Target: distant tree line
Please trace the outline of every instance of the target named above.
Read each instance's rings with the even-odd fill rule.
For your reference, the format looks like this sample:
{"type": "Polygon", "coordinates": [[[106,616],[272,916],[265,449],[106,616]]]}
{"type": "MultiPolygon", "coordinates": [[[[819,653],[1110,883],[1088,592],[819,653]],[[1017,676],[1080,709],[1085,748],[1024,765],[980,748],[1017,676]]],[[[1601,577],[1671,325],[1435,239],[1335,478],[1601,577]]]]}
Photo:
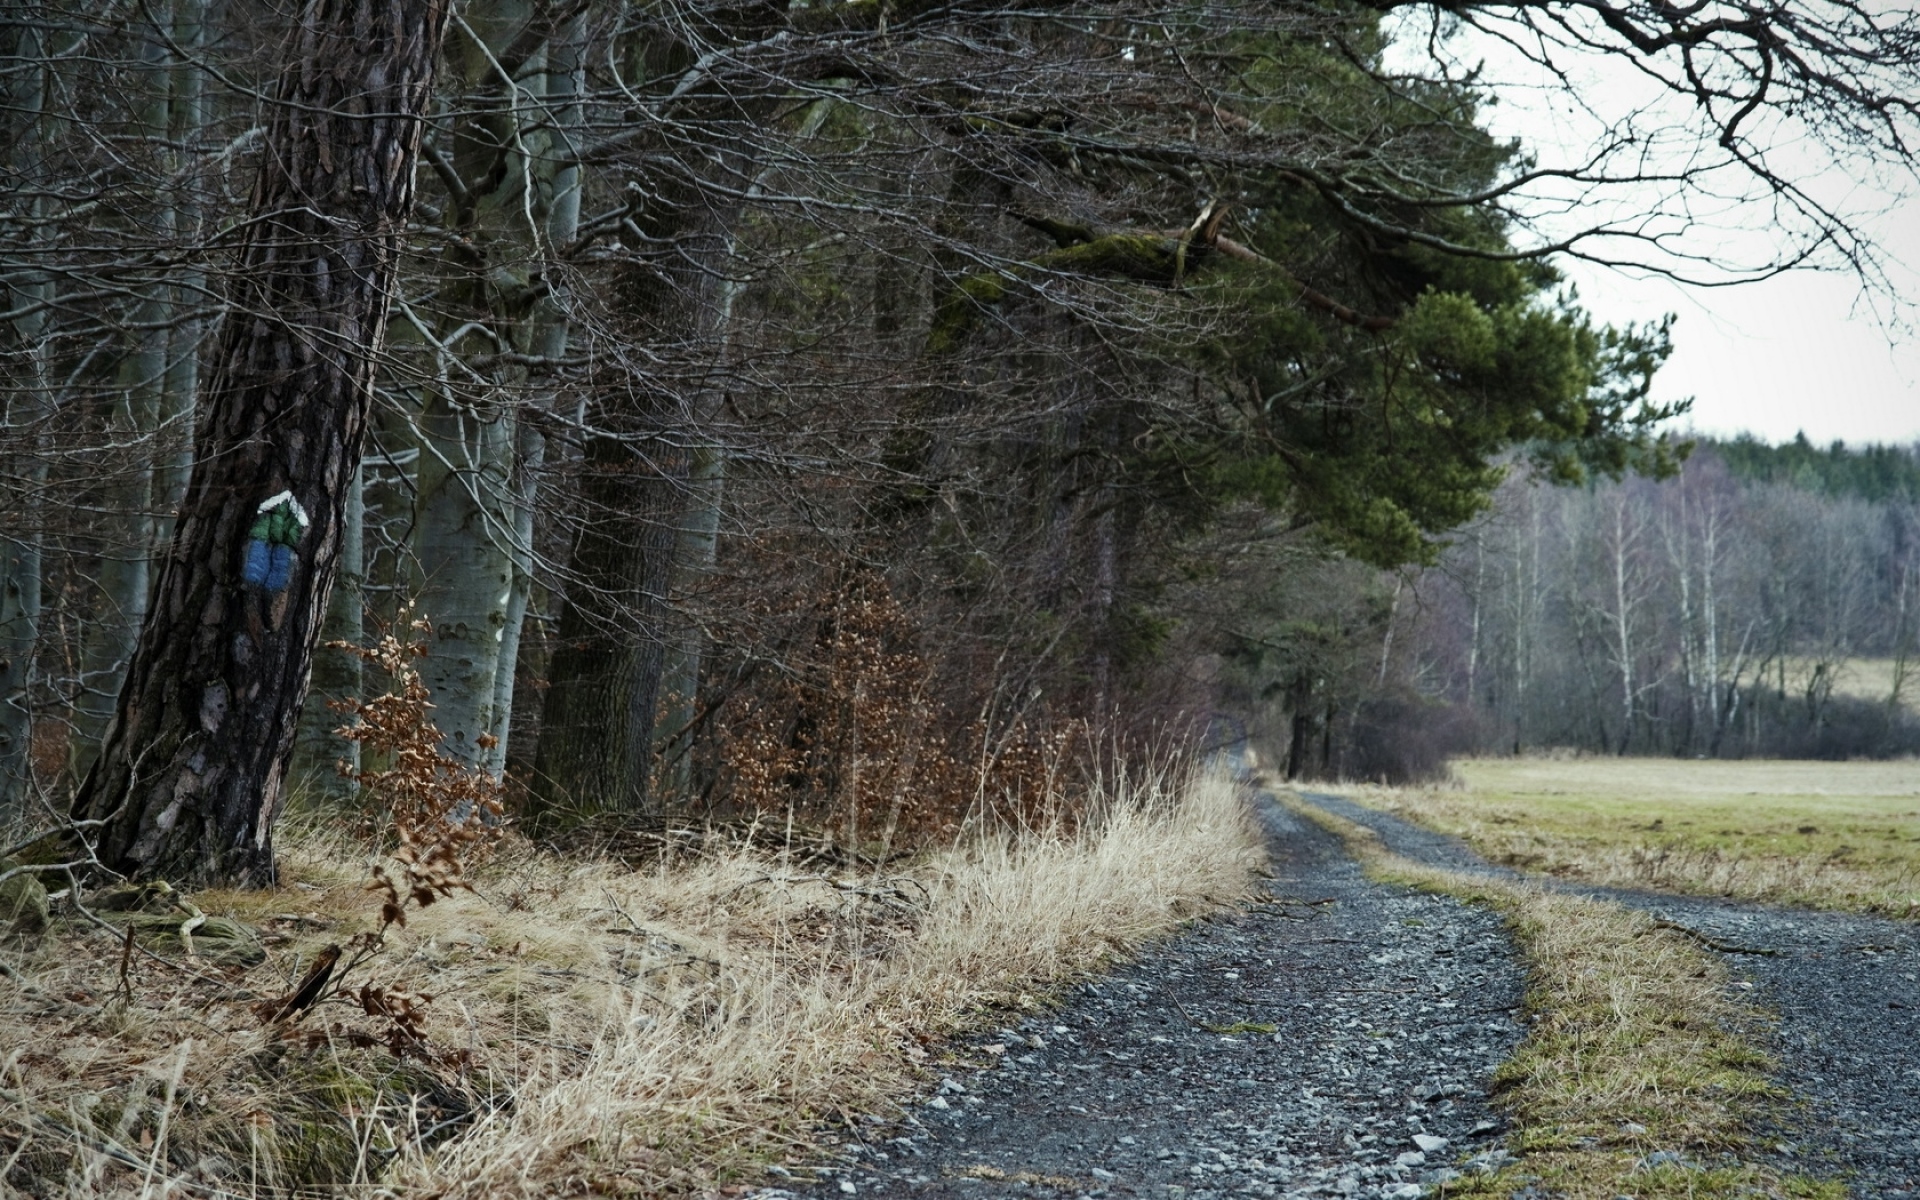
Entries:
{"type": "Polygon", "coordinates": [[[1920,503],[1920,459],[1911,447],[1869,444],[1851,447],[1839,439],[1824,447],[1815,447],[1802,432],[1789,442],[1775,446],[1750,436],[1715,442],[1712,447],[1735,478],[1745,481],[1788,484],[1801,490],[1878,502],[1920,503]]]}
{"type": "Polygon", "coordinates": [[[1701,442],[1672,479],[1599,480],[1578,488],[1548,488],[1532,471],[1514,470],[1486,515],[1461,529],[1433,567],[1394,573],[1349,570],[1346,587],[1285,600],[1286,622],[1267,625],[1269,648],[1229,644],[1230,661],[1263,669],[1278,705],[1267,725],[1296,772],[1396,777],[1432,772],[1446,754],[1571,748],[1598,753],[1726,757],[1886,757],[1920,750],[1920,450],[1887,446],[1813,448],[1803,438],[1779,447],[1745,439],[1701,442]]]}

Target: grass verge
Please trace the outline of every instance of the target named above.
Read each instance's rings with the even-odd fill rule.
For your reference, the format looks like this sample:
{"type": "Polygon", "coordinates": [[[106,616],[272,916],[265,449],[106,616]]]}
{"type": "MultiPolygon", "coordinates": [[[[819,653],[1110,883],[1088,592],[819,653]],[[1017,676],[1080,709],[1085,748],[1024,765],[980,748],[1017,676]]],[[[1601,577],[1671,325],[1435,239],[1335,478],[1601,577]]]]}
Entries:
{"type": "Polygon", "coordinates": [[[1372,876],[1491,905],[1505,913],[1528,970],[1527,1037],[1495,1076],[1496,1101],[1515,1123],[1508,1147],[1518,1160],[1492,1174],[1462,1177],[1441,1189],[1447,1197],[1511,1197],[1547,1194],[1571,1200],[1708,1200],[1763,1196],[1844,1200],[1844,1186],[1790,1174],[1752,1160],[1751,1118],[1780,1098],[1768,1079],[1768,1059],[1752,1044],[1764,1017],[1735,1000],[1725,968],[1683,937],[1658,927],[1647,915],[1611,904],[1429,868],[1389,853],[1372,831],[1289,797],[1292,810],[1341,836],[1372,876]]]}
{"type": "Polygon", "coordinates": [[[271,956],[252,969],[130,949],[88,925],[55,927],[34,950],[9,949],[0,982],[0,1166],[10,1187],[43,1195],[264,1195],[376,1185],[382,1194],[484,1197],[706,1193],[763,1178],[770,1163],[816,1161],[821,1126],[887,1109],[942,1052],[938,1039],[997,1006],[1019,1006],[1244,893],[1265,852],[1244,800],[1224,779],[1150,780],[1122,784],[1077,832],[998,832],[888,870],[833,869],[736,839],[643,872],[510,849],[474,874],[477,891],[433,904],[390,933],[373,977],[392,988],[430,996],[423,1028],[440,1058],[395,1057],[355,1035],[367,1021],[358,1005],[321,1004],[289,1039],[263,1029],[248,1002],[288,991],[322,947],[376,924],[364,870],[346,844],[312,832],[288,850],[279,889],[197,894],[197,908],[263,930],[271,956]]]}
{"type": "Polygon", "coordinates": [[[1454,764],[1457,787],[1428,789],[1344,788],[1353,799],[1463,838],[1490,862],[1604,886],[1629,887],[1920,919],[1920,767],[1913,763],[1739,762],[1601,758],[1523,759],[1469,760],[1454,764]]]}

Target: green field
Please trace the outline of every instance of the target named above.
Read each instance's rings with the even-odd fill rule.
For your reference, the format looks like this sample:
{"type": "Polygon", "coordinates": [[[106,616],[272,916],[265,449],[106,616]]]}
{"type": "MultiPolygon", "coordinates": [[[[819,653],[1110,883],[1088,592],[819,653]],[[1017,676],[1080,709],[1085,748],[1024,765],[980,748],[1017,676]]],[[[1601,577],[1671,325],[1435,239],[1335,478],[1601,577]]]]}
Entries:
{"type": "Polygon", "coordinates": [[[1860,763],[1765,761],[1731,762],[1583,757],[1468,760],[1454,764],[1454,785],[1427,789],[1358,788],[1353,798],[1459,835],[1490,860],[1541,873],[1598,883],[1920,918],[1920,762],[1860,763]]]}
{"type": "MultiPolygon", "coordinates": [[[[1852,658],[1840,662],[1834,669],[1833,691],[1836,695],[1884,704],[1890,699],[1900,665],[1893,658],[1852,658]]],[[[1901,705],[1910,712],[1920,714],[1920,664],[1909,663],[1904,670],[1900,692],[1901,705]]],[[[1793,659],[1788,662],[1787,677],[1792,686],[1803,688],[1814,669],[1814,661],[1807,659],[1793,659]]]]}

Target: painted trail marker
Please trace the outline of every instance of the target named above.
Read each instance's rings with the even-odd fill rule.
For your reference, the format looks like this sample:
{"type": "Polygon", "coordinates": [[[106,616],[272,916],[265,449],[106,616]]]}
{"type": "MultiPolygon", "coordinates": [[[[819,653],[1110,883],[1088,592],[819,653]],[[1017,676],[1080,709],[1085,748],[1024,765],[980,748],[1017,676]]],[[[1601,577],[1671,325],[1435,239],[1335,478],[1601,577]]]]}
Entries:
{"type": "Polygon", "coordinates": [[[243,572],[245,582],[275,594],[286,590],[291,577],[294,549],[310,524],[308,515],[289,491],[282,491],[259,504],[255,521],[250,527],[243,572]]]}

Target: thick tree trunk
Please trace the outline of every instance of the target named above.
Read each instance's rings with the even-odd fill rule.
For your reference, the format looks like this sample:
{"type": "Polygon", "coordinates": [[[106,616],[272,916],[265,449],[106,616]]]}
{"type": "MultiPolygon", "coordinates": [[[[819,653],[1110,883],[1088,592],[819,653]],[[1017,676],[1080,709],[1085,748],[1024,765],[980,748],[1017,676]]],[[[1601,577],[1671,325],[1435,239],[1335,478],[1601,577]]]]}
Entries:
{"type": "MultiPolygon", "coordinates": [[[[694,454],[684,446],[696,397],[687,398],[655,388],[605,413],[583,449],[580,486],[582,505],[571,560],[567,600],[557,631],[534,769],[529,817],[538,830],[612,811],[648,818],[658,806],[651,787],[656,733],[674,623],[669,603],[694,454]]],[[[635,293],[634,309],[652,321],[657,337],[709,344],[717,343],[724,293],[717,281],[730,250],[730,214],[708,215],[690,194],[677,194],[667,203],[646,233],[662,242],[681,241],[681,259],[635,293]]]]}
{"type": "Polygon", "coordinates": [[[682,486],[673,463],[647,457],[660,446],[637,429],[632,439],[601,435],[587,442],[581,485],[584,510],[572,557],[573,585],[559,626],[534,771],[533,822],[538,829],[615,811],[641,816],[651,811],[650,762],[667,647],[664,630],[682,486]]]}
{"type": "Polygon", "coordinates": [[[395,4],[366,0],[307,0],[288,44],[226,320],[212,358],[187,497],[101,756],[74,798],[76,814],[100,820],[98,856],[118,872],[199,882],[267,883],[275,875],[271,841],[315,642],[340,551],[343,512],[357,471],[370,401],[374,355],[381,346],[404,227],[413,202],[413,174],[447,9],[445,0],[395,4]],[[249,561],[257,508],[285,490],[312,518],[294,548],[289,573],[260,575],[249,561]]]}

